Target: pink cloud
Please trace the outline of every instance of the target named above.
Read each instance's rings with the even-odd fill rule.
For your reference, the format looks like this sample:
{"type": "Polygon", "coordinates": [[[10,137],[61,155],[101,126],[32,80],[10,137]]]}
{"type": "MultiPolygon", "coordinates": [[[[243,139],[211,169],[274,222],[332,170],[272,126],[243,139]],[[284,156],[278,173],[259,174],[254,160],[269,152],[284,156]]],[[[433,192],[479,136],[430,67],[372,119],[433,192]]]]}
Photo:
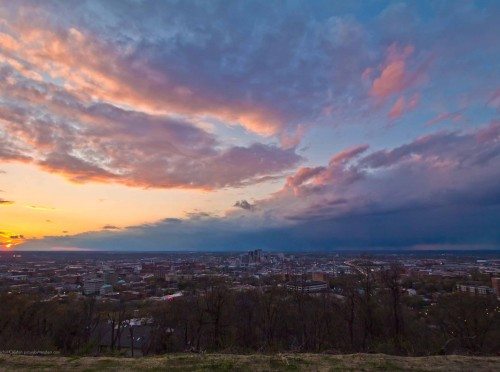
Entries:
{"type": "Polygon", "coordinates": [[[294,175],[288,177],[282,192],[286,192],[286,190],[293,190],[294,195],[305,195],[332,182],[339,184],[350,184],[361,176],[355,169],[355,167],[350,167],[350,163],[368,149],[368,145],[364,144],[345,149],[332,156],[328,166],[310,167],[303,167],[298,169],[294,175]]]}
{"type": "Polygon", "coordinates": [[[425,125],[430,126],[435,125],[444,121],[446,121],[450,120],[454,122],[456,122],[460,121],[463,117],[461,113],[459,112],[446,112],[444,113],[438,114],[438,115],[431,119],[426,122],[425,125]]]}
{"type": "Polygon", "coordinates": [[[307,130],[305,125],[298,125],[297,127],[291,134],[285,131],[283,131],[280,137],[280,141],[281,145],[284,149],[290,149],[296,147],[300,142],[304,136],[307,130]]]}
{"type": "Polygon", "coordinates": [[[401,117],[404,111],[405,107],[405,99],[401,95],[392,107],[389,113],[389,118],[394,119],[401,117]]]}
{"type": "Polygon", "coordinates": [[[300,167],[294,175],[287,177],[285,187],[295,189],[308,181],[316,176],[322,172],[327,168],[324,167],[300,167]]]}
{"type": "Polygon", "coordinates": [[[418,105],[420,101],[420,94],[416,93],[410,98],[406,106],[407,110],[411,110],[415,109],[418,105]]]}
{"type": "MultiPolygon", "coordinates": [[[[411,44],[401,49],[397,44],[393,44],[386,50],[386,59],[384,63],[379,69],[380,75],[374,79],[372,85],[370,93],[371,95],[380,99],[385,98],[391,95],[402,91],[410,86],[415,81],[415,74],[408,71],[407,60],[414,52],[414,48],[411,44]]],[[[362,76],[366,76],[364,72],[362,76]]]]}
{"type": "Polygon", "coordinates": [[[372,67],[369,67],[365,69],[362,74],[362,80],[367,81],[371,80],[374,70],[372,67]]]}
{"type": "Polygon", "coordinates": [[[479,143],[484,143],[500,141],[500,120],[495,120],[490,123],[490,125],[480,129],[476,134],[476,138],[479,143]]]}
{"type": "Polygon", "coordinates": [[[373,81],[372,89],[371,94],[378,97],[385,97],[400,91],[404,88],[405,84],[405,61],[396,61],[389,64],[385,67],[383,69],[380,76],[373,81]]]}
{"type": "Polygon", "coordinates": [[[388,115],[390,119],[394,120],[400,118],[405,113],[414,110],[417,106],[419,102],[420,98],[419,94],[413,94],[407,102],[403,96],[399,97],[394,104],[390,110],[388,115]]]}
{"type": "Polygon", "coordinates": [[[332,157],[329,163],[330,165],[337,164],[344,164],[348,162],[364,152],[369,148],[369,145],[365,144],[356,146],[343,150],[332,157]]]}
{"type": "Polygon", "coordinates": [[[500,89],[497,89],[490,97],[487,103],[487,106],[497,109],[497,110],[500,109],[500,89]]]}

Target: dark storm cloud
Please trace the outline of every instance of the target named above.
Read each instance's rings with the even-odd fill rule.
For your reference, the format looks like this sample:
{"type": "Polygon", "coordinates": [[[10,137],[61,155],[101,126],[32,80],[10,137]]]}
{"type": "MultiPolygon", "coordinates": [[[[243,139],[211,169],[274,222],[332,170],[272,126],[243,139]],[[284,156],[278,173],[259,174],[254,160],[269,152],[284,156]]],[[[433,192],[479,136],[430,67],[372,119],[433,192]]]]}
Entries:
{"type": "Polygon", "coordinates": [[[109,225],[105,225],[101,228],[104,230],[118,230],[121,228],[114,225],[111,225],[107,224],[109,225]]]}
{"type": "Polygon", "coordinates": [[[232,206],[239,208],[250,211],[254,210],[255,206],[251,204],[246,200],[240,200],[242,201],[238,201],[232,206]]]}

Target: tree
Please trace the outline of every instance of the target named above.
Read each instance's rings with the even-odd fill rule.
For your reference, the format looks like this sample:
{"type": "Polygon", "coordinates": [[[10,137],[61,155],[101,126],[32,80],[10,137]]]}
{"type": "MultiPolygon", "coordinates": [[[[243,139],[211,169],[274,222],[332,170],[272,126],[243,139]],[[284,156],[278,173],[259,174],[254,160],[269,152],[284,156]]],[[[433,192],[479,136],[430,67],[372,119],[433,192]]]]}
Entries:
{"type": "Polygon", "coordinates": [[[391,303],[393,338],[396,350],[401,351],[402,336],[404,331],[404,326],[402,312],[402,289],[400,284],[402,268],[400,264],[396,263],[392,263],[388,269],[382,272],[382,279],[383,283],[388,290],[391,303]]]}

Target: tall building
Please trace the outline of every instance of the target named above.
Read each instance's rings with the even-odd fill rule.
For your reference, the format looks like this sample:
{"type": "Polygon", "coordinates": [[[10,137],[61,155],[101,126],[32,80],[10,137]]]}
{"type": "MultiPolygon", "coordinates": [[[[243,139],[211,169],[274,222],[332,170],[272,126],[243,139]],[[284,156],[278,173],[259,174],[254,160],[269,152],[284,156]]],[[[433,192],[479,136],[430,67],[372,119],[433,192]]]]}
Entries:
{"type": "Polygon", "coordinates": [[[91,278],[93,279],[88,279],[84,281],[83,286],[83,291],[85,295],[92,295],[99,294],[101,288],[104,284],[104,280],[100,278],[91,278]]]}
{"type": "Polygon", "coordinates": [[[106,284],[115,285],[118,280],[118,276],[114,270],[106,270],[103,272],[103,276],[104,282],[106,284]]]}
{"type": "Polygon", "coordinates": [[[258,263],[262,261],[262,249],[256,249],[256,250],[248,252],[249,257],[249,261],[252,263],[258,263]]]}
{"type": "Polygon", "coordinates": [[[167,280],[166,279],[170,272],[170,266],[156,266],[153,273],[155,278],[159,278],[167,280]]]}

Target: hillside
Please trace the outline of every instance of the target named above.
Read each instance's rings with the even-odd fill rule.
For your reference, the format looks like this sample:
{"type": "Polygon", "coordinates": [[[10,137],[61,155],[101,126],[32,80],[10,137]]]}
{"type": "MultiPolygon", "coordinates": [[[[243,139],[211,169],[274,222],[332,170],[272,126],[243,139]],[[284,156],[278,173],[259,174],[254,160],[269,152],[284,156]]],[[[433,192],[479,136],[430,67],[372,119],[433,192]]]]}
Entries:
{"type": "Polygon", "coordinates": [[[60,370],[83,371],[117,370],[124,371],[138,370],[203,371],[211,370],[218,371],[263,371],[286,370],[339,371],[349,370],[354,371],[388,370],[449,371],[500,371],[500,357],[439,356],[425,357],[402,357],[377,354],[328,355],[320,354],[235,355],[231,354],[170,354],[165,356],[140,358],[100,357],[76,357],[1,355],[0,360],[0,371],[19,370],[60,370]]]}

